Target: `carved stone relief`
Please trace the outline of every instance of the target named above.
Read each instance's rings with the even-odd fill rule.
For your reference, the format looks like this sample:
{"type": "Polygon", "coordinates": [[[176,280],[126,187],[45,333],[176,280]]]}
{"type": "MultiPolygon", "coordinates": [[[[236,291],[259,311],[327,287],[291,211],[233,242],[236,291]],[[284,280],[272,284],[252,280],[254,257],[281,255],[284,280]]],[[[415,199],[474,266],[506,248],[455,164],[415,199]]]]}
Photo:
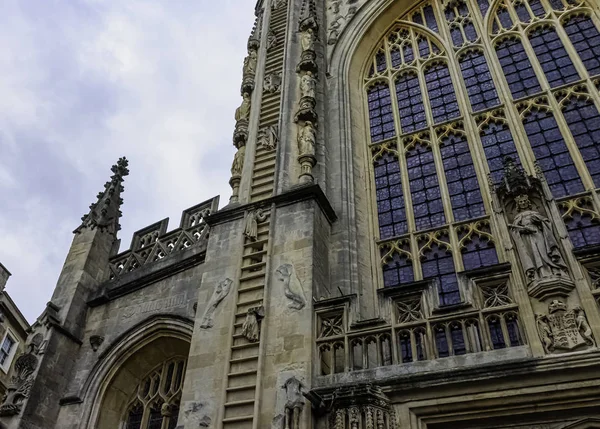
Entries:
{"type": "Polygon", "coordinates": [[[275,47],[278,42],[278,38],[276,33],[274,31],[270,30],[269,31],[267,35],[267,46],[266,44],[267,51],[269,51],[275,47]]]}
{"type": "Polygon", "coordinates": [[[257,142],[258,146],[267,150],[274,150],[279,142],[279,133],[277,125],[272,125],[263,128],[259,130],[257,138],[257,142]]]}
{"type": "Polygon", "coordinates": [[[245,219],[245,225],[244,234],[249,240],[256,241],[258,234],[258,223],[266,220],[267,216],[262,209],[258,208],[258,209],[248,212],[245,219]]]}
{"type": "Polygon", "coordinates": [[[327,0],[327,42],[330,47],[336,44],[341,34],[351,19],[361,7],[365,4],[367,0],[357,0],[353,1],[343,0],[327,0]]]}
{"type": "Polygon", "coordinates": [[[260,338],[260,326],[261,322],[265,315],[264,307],[260,306],[249,309],[242,327],[242,334],[248,341],[253,342],[257,342],[260,338]]]}
{"type": "Polygon", "coordinates": [[[371,385],[354,385],[354,386],[339,388],[334,393],[330,408],[331,409],[330,420],[330,429],[357,429],[361,428],[370,429],[397,429],[397,419],[393,408],[388,399],[383,393],[379,387],[371,385]]]}
{"type": "Polygon", "coordinates": [[[302,287],[299,280],[295,274],[293,266],[290,264],[284,264],[279,266],[275,272],[275,280],[279,285],[283,287],[284,293],[289,300],[288,307],[294,309],[299,310],[303,308],[306,304],[302,287]]]}
{"type": "Polygon", "coordinates": [[[271,73],[265,77],[263,88],[265,92],[272,93],[276,93],[280,91],[281,81],[281,73],[271,73]]]}
{"type": "Polygon", "coordinates": [[[243,168],[244,161],[245,155],[245,146],[241,146],[237,151],[234,157],[231,168],[231,173],[232,177],[241,176],[243,168]]]}
{"type": "Polygon", "coordinates": [[[94,352],[96,352],[102,344],[104,341],[104,337],[97,335],[92,335],[90,338],[90,344],[94,352]]]}
{"type": "Polygon", "coordinates": [[[300,415],[305,405],[305,401],[302,392],[303,385],[295,376],[286,381],[283,387],[286,392],[286,396],[284,429],[300,429],[300,415]]]}
{"type": "Polygon", "coordinates": [[[596,345],[593,337],[591,328],[587,320],[584,310],[578,306],[570,310],[563,301],[556,299],[551,301],[548,307],[548,315],[536,314],[536,320],[539,336],[546,353],[559,353],[583,349],[596,345]]]}
{"type": "Polygon", "coordinates": [[[206,329],[210,328],[214,326],[214,321],[213,317],[216,310],[219,305],[228,294],[231,288],[233,282],[230,278],[226,278],[217,284],[212,296],[206,309],[202,320],[199,328],[206,329]]]}
{"type": "Polygon", "coordinates": [[[27,352],[19,356],[15,362],[14,369],[14,373],[7,388],[6,394],[0,407],[0,416],[4,417],[17,415],[21,412],[24,402],[28,397],[34,381],[34,373],[37,368],[39,361],[37,355],[43,339],[42,334],[36,334],[29,345],[27,352]]]}

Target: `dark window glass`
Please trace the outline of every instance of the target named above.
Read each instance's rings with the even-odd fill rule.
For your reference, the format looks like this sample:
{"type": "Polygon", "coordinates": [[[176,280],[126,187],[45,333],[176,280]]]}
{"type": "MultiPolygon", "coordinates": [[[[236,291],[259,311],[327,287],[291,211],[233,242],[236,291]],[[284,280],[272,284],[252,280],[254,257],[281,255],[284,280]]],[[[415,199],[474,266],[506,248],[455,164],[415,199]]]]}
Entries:
{"type": "MultiPolygon", "coordinates": [[[[393,287],[413,282],[414,280],[414,276],[412,262],[407,256],[408,255],[395,251],[391,258],[384,263],[383,267],[384,287],[393,287]]],[[[410,248],[407,244],[403,245],[405,251],[410,252],[410,248]]],[[[386,253],[385,249],[382,249],[382,256],[386,253]]]]}
{"type": "Polygon", "coordinates": [[[128,415],[126,425],[126,429],[140,429],[143,415],[143,408],[141,405],[137,405],[131,409],[128,415]]]}
{"type": "Polygon", "coordinates": [[[501,349],[506,347],[502,330],[501,322],[499,317],[494,315],[489,317],[487,321],[492,344],[494,349],[501,349]]]}
{"type": "MultiPolygon", "coordinates": [[[[465,242],[464,242],[461,250],[463,262],[465,270],[471,270],[483,267],[494,265],[498,263],[498,258],[494,245],[487,237],[474,234],[465,242]]],[[[462,240],[467,231],[459,233],[459,238],[462,240]]],[[[488,227],[486,232],[490,233],[488,227]]]]}
{"type": "Polygon", "coordinates": [[[464,43],[464,38],[459,24],[452,24],[450,28],[451,37],[453,44],[455,47],[459,47],[463,45],[464,43]]]}
{"type": "Polygon", "coordinates": [[[412,350],[411,340],[410,333],[406,331],[404,331],[399,334],[400,347],[401,355],[401,359],[403,363],[411,362],[413,361],[412,350]]]}
{"type": "Polygon", "coordinates": [[[428,57],[431,54],[428,40],[422,37],[418,37],[417,40],[417,44],[419,52],[419,56],[424,59],[428,57]]]}
{"type": "Polygon", "coordinates": [[[459,60],[462,74],[468,93],[472,108],[474,112],[482,110],[498,105],[499,101],[495,87],[483,52],[471,51],[459,60]]]}
{"type": "Polygon", "coordinates": [[[441,138],[441,152],[445,175],[455,220],[458,221],[479,217],[485,215],[485,210],[475,170],[470,153],[468,144],[465,136],[461,134],[450,134],[441,138]]]}
{"type": "Polygon", "coordinates": [[[564,25],[565,30],[574,47],[591,76],[600,74],[600,34],[590,17],[580,15],[569,18],[564,25]]]}
{"type": "Polygon", "coordinates": [[[453,322],[450,326],[450,330],[454,355],[461,355],[466,354],[466,349],[463,331],[462,326],[459,322],[453,322]]]}
{"type": "Polygon", "coordinates": [[[516,149],[510,130],[506,123],[499,123],[491,122],[482,127],[480,135],[482,144],[487,160],[491,176],[494,184],[498,184],[501,180],[503,176],[504,160],[507,157],[511,157],[518,164],[520,164],[519,158],[516,149]]]}
{"type": "Polygon", "coordinates": [[[523,120],[525,130],[535,156],[545,176],[547,182],[554,196],[561,197],[584,191],[583,185],[554,117],[550,111],[534,109],[523,120]]]}
{"type": "Polygon", "coordinates": [[[542,68],[551,87],[555,87],[575,81],[579,80],[579,76],[560,39],[555,29],[551,27],[538,27],[529,34],[529,39],[542,68]]]}
{"type": "MultiPolygon", "coordinates": [[[[575,211],[567,212],[563,206],[560,206],[563,216],[564,221],[572,243],[575,248],[581,248],[600,244],[600,221],[597,219],[593,219],[591,213],[583,213],[579,211],[575,211]]],[[[591,202],[580,202],[579,204],[584,206],[583,208],[590,210],[594,210],[591,202]]]]}
{"type": "Polygon", "coordinates": [[[486,17],[485,16],[489,8],[489,1],[487,0],[478,0],[478,4],[482,17],[486,17]]]}
{"type": "Polygon", "coordinates": [[[541,92],[541,88],[530,61],[520,39],[503,39],[496,47],[496,51],[506,79],[512,94],[515,99],[541,92]]]}
{"type": "Polygon", "coordinates": [[[392,68],[398,68],[402,63],[402,58],[401,54],[400,49],[398,46],[394,46],[390,49],[390,53],[392,68]]]}
{"type": "Polygon", "coordinates": [[[380,83],[368,89],[368,96],[371,142],[380,141],[395,136],[394,120],[392,111],[390,90],[387,84],[380,83]]]}
{"type": "Polygon", "coordinates": [[[425,72],[425,79],[434,121],[437,124],[459,116],[460,114],[452,82],[447,65],[443,64],[436,64],[429,68],[425,72]]]}
{"type": "Polygon", "coordinates": [[[435,333],[435,337],[436,347],[438,353],[438,357],[442,358],[450,356],[450,353],[448,345],[448,341],[446,335],[445,327],[443,325],[439,325],[434,328],[435,333]]]}
{"type": "Polygon", "coordinates": [[[418,78],[416,74],[406,74],[398,78],[396,82],[396,92],[399,109],[399,113],[402,133],[407,133],[427,127],[427,121],[418,78]]]}
{"type": "Polygon", "coordinates": [[[477,41],[478,35],[474,25],[470,20],[466,20],[463,24],[463,28],[467,39],[471,42],[477,41]]]}
{"type": "Polygon", "coordinates": [[[530,21],[531,17],[524,2],[520,2],[513,5],[520,21],[526,23],[530,21]]]}
{"type": "Polygon", "coordinates": [[[177,407],[173,407],[172,413],[170,418],[169,419],[168,429],[176,429],[178,421],[179,408],[177,407]]]}
{"type": "Polygon", "coordinates": [[[529,0],[529,5],[532,11],[536,17],[544,17],[546,13],[544,7],[541,2],[540,0],[529,0]]]}
{"type": "Polygon", "coordinates": [[[378,73],[385,71],[387,67],[387,63],[386,59],[385,52],[378,52],[375,58],[377,66],[377,69],[378,73]]]}
{"type": "Polygon", "coordinates": [[[519,328],[519,323],[517,318],[517,314],[509,313],[504,316],[505,321],[511,346],[519,346],[524,344],[519,328]]]}
{"type": "Polygon", "coordinates": [[[385,239],[403,234],[407,232],[407,226],[403,193],[401,179],[400,169],[397,157],[389,153],[384,153],[382,156],[374,161],[375,183],[378,214],[379,224],[380,238],[385,239]]]}
{"type": "Polygon", "coordinates": [[[416,24],[424,25],[422,15],[420,10],[414,13],[413,12],[412,18],[413,22],[418,23],[416,24]]]}
{"type": "Polygon", "coordinates": [[[161,429],[163,420],[163,417],[161,411],[161,407],[157,405],[151,409],[150,412],[150,416],[148,424],[148,429],[161,429]]]}
{"type": "Polygon", "coordinates": [[[444,224],[446,222],[437,175],[432,152],[430,148],[416,145],[408,151],[406,158],[408,166],[408,171],[413,207],[414,217],[417,230],[427,229],[444,224]]]}
{"type": "Polygon", "coordinates": [[[510,29],[513,25],[512,19],[508,11],[505,7],[499,7],[497,13],[498,20],[499,20],[503,28],[508,29],[510,29]]]}
{"type": "Polygon", "coordinates": [[[427,27],[436,32],[438,31],[438,27],[432,6],[427,6],[423,9],[427,26],[427,27]]]}
{"type": "Polygon", "coordinates": [[[565,7],[561,0],[549,0],[550,5],[551,5],[554,10],[563,10],[565,7]]]}
{"type": "Polygon", "coordinates": [[[596,187],[600,187],[600,114],[593,101],[572,97],[565,105],[563,109],[563,114],[568,124],[569,128],[596,187]]]}
{"type": "Polygon", "coordinates": [[[423,278],[434,281],[437,285],[439,296],[440,306],[456,304],[461,302],[458,283],[451,253],[445,249],[440,247],[437,243],[433,243],[430,248],[424,251],[424,258],[422,262],[423,278]]]}

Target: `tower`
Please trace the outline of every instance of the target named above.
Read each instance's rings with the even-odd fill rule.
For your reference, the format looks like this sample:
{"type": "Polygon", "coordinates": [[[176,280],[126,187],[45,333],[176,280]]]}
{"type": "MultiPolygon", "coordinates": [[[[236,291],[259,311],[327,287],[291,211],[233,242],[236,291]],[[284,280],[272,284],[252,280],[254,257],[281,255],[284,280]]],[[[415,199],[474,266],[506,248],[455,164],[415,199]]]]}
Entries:
{"type": "Polygon", "coordinates": [[[52,301],[29,336],[30,351],[22,356],[22,371],[0,409],[0,422],[9,428],[85,428],[352,429],[512,427],[588,428],[598,426],[600,303],[600,151],[600,14],[598,0],[466,0],[401,2],[389,0],[265,0],[256,5],[256,22],[249,39],[232,142],[237,150],[231,168],[232,198],[220,209],[216,197],[184,211],[179,228],[168,231],[168,218],[135,232],[129,249],[117,253],[115,241],[120,185],[126,165],[120,161],[110,182],[78,229],[52,301]]]}

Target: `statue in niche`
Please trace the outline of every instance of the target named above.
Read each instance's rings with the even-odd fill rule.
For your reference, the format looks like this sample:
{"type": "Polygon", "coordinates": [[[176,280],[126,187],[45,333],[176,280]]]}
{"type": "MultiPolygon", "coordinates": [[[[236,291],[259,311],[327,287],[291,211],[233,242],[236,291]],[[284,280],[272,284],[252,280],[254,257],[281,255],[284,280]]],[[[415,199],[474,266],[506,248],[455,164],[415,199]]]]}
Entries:
{"type": "Polygon", "coordinates": [[[517,250],[529,283],[538,282],[545,279],[561,277],[568,278],[567,267],[560,253],[558,244],[553,234],[550,220],[534,209],[528,195],[523,194],[516,197],[515,201],[518,212],[510,226],[511,232],[515,242],[517,250]]]}
{"type": "Polygon", "coordinates": [[[266,47],[267,51],[269,51],[276,45],[278,41],[277,36],[275,32],[271,30],[269,30],[267,37],[267,43],[266,47]]]}
{"type": "Polygon", "coordinates": [[[250,112],[251,105],[250,94],[244,91],[242,104],[236,109],[235,116],[235,120],[239,122],[239,121],[248,120],[250,112]]]}
{"type": "Polygon", "coordinates": [[[200,328],[205,329],[210,328],[214,326],[214,321],[213,316],[218,306],[229,293],[233,282],[231,279],[227,278],[218,283],[212,295],[201,322],[200,328]]]}
{"type": "Polygon", "coordinates": [[[261,307],[250,308],[247,313],[246,318],[243,324],[242,329],[242,334],[248,341],[253,342],[257,342],[260,338],[260,323],[263,318],[265,314],[264,307],[260,306],[261,307]]]}
{"type": "Polygon", "coordinates": [[[251,240],[254,241],[257,239],[258,231],[258,223],[266,221],[267,215],[263,211],[261,208],[249,212],[246,216],[245,223],[244,235],[251,240]]]}
{"type": "Polygon", "coordinates": [[[293,266],[290,264],[284,264],[277,268],[275,277],[276,281],[281,283],[283,286],[285,296],[290,300],[288,307],[297,310],[303,309],[306,304],[300,283],[296,276],[293,276],[293,266]],[[292,279],[294,279],[294,284],[292,284],[292,279]]]}
{"type": "Polygon", "coordinates": [[[268,126],[259,130],[257,138],[258,146],[263,148],[267,150],[274,150],[278,143],[279,139],[278,126],[273,124],[272,126],[268,126]]]}
{"type": "Polygon", "coordinates": [[[236,176],[241,176],[243,168],[244,161],[245,155],[245,150],[246,150],[245,146],[241,146],[236,153],[233,160],[231,170],[231,175],[235,177],[236,176]]]}
{"type": "Polygon", "coordinates": [[[568,310],[567,305],[561,300],[556,299],[551,301],[548,308],[549,315],[536,314],[536,322],[539,335],[545,350],[548,353],[573,351],[595,345],[591,328],[587,320],[585,313],[582,308],[578,306],[571,310],[568,310]]]}
{"type": "Polygon", "coordinates": [[[244,59],[243,72],[244,75],[254,75],[256,71],[257,63],[257,54],[256,50],[252,49],[250,50],[249,51],[248,56],[244,59]]]}
{"type": "Polygon", "coordinates": [[[310,51],[314,51],[314,44],[315,38],[314,31],[313,29],[309,27],[301,33],[301,43],[302,51],[305,52],[310,51]]]}
{"type": "Polygon", "coordinates": [[[303,409],[305,402],[302,392],[303,385],[295,376],[286,381],[283,387],[286,391],[285,418],[284,425],[284,429],[300,429],[300,415],[303,409]]]}
{"type": "Polygon", "coordinates": [[[308,71],[301,77],[300,84],[300,88],[302,97],[307,97],[315,99],[316,97],[316,80],[312,72],[308,71]]]}
{"type": "Polygon", "coordinates": [[[299,153],[301,156],[306,155],[315,155],[316,137],[316,131],[314,126],[311,121],[305,121],[304,125],[300,128],[298,140],[299,153]]]}

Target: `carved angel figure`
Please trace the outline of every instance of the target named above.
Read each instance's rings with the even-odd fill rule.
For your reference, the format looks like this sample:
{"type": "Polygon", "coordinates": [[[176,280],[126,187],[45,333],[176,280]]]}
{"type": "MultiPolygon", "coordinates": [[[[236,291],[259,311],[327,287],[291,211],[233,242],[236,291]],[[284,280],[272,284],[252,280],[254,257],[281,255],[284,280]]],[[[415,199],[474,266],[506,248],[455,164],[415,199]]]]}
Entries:
{"type": "Polygon", "coordinates": [[[231,169],[231,175],[234,176],[241,176],[243,168],[244,161],[245,155],[245,150],[246,150],[245,146],[241,146],[238,150],[234,156],[234,157],[231,169]]]}
{"type": "Polygon", "coordinates": [[[212,295],[208,305],[205,311],[200,327],[204,329],[210,328],[214,326],[214,322],[213,317],[214,313],[219,305],[228,294],[231,288],[233,281],[227,278],[218,283],[212,295]]]}
{"type": "Polygon", "coordinates": [[[312,72],[308,71],[301,77],[300,84],[300,88],[302,97],[309,97],[314,99],[316,96],[316,80],[312,72]]]}
{"type": "Polygon", "coordinates": [[[527,195],[519,195],[515,200],[519,213],[515,216],[514,223],[510,225],[515,244],[529,282],[539,281],[546,278],[567,276],[567,267],[560,253],[558,245],[552,231],[550,220],[533,209],[532,204],[527,195]]]}
{"type": "Polygon", "coordinates": [[[302,127],[300,128],[298,140],[299,153],[302,157],[302,155],[315,155],[316,135],[315,128],[311,121],[306,121],[302,127]]]}
{"type": "Polygon", "coordinates": [[[262,222],[266,220],[266,216],[262,209],[258,209],[249,212],[246,216],[245,222],[245,226],[244,235],[253,241],[257,240],[258,228],[258,222],[262,222]]]}
{"type": "Polygon", "coordinates": [[[238,121],[244,120],[248,120],[250,112],[251,105],[250,94],[246,92],[243,95],[243,100],[241,105],[236,109],[235,116],[235,120],[238,121]]]}

